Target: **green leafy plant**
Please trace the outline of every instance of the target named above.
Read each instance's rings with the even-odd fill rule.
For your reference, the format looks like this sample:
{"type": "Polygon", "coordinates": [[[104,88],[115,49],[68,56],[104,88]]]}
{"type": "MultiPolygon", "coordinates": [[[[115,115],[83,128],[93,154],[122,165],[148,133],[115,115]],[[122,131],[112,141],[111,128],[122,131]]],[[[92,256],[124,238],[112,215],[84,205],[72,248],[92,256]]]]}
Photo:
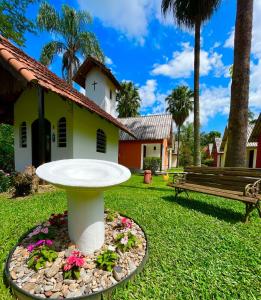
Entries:
{"type": "Polygon", "coordinates": [[[51,249],[47,246],[41,246],[43,247],[36,248],[33,250],[27,262],[28,267],[33,269],[37,271],[38,270],[41,268],[45,267],[47,261],[51,262],[55,260],[58,257],[57,252],[51,249]]]}
{"type": "Polygon", "coordinates": [[[7,174],[2,170],[0,170],[0,193],[5,192],[11,187],[12,183],[12,179],[10,175],[11,174],[7,174]]]}
{"type": "Polygon", "coordinates": [[[130,232],[127,233],[121,233],[117,235],[115,239],[116,243],[116,247],[120,250],[125,252],[138,245],[138,240],[136,236],[130,232]]]}
{"type": "Polygon", "coordinates": [[[116,263],[117,258],[118,260],[118,255],[113,251],[109,250],[105,250],[107,251],[102,252],[97,258],[96,262],[98,267],[104,270],[111,272],[116,263]]]}
{"type": "Polygon", "coordinates": [[[107,214],[106,219],[107,222],[113,222],[117,216],[116,212],[109,210],[107,210],[107,214]]]}
{"type": "Polygon", "coordinates": [[[151,170],[152,172],[152,174],[154,174],[160,169],[161,163],[161,159],[157,157],[146,157],[145,159],[144,157],[144,161],[143,168],[145,170],[151,170]]]}

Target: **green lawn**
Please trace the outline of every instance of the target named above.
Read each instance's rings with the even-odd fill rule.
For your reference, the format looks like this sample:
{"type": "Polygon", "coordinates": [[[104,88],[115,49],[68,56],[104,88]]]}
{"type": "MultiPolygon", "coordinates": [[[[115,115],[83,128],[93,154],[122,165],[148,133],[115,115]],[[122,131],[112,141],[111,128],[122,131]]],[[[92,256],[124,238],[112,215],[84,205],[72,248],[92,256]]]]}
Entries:
{"type": "MultiPolygon", "coordinates": [[[[149,259],[143,272],[126,288],[119,288],[112,299],[153,299],[157,300],[170,299],[261,299],[261,221],[255,212],[249,224],[240,223],[244,210],[244,205],[238,202],[204,195],[191,193],[189,200],[182,196],[175,202],[173,198],[173,192],[160,177],[153,178],[153,184],[149,186],[143,185],[141,176],[133,176],[128,182],[105,193],[106,207],[120,211],[136,219],[145,228],[149,241],[149,259]]],[[[21,235],[34,225],[45,220],[52,212],[63,212],[66,208],[65,194],[59,191],[34,196],[19,200],[10,200],[0,196],[0,259],[3,264],[10,249],[14,246],[21,235]]],[[[11,296],[0,279],[0,300],[10,300],[11,296]]]]}

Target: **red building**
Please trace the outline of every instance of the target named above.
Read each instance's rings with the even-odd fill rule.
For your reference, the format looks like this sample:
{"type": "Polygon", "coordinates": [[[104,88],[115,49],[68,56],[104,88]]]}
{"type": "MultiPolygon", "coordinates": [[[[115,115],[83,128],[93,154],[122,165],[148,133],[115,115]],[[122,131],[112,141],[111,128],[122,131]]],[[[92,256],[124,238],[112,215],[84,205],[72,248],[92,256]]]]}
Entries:
{"type": "Polygon", "coordinates": [[[249,139],[249,141],[254,143],[255,142],[257,143],[257,147],[256,162],[256,168],[261,168],[261,114],[260,112],[259,117],[253,129],[253,130],[249,139]]]}
{"type": "Polygon", "coordinates": [[[221,165],[221,158],[223,153],[224,152],[220,150],[220,148],[222,140],[221,138],[215,138],[214,140],[211,156],[213,159],[214,160],[213,165],[215,167],[220,167],[221,165]]]}
{"type": "Polygon", "coordinates": [[[135,139],[121,130],[119,145],[119,163],[127,167],[132,170],[138,170],[143,169],[143,162],[145,157],[157,157],[161,159],[161,164],[162,170],[166,170],[172,166],[172,162],[173,134],[172,135],[173,126],[172,115],[167,114],[143,116],[128,118],[123,118],[117,119],[121,122],[129,129],[131,129],[137,139],[135,139]]]}

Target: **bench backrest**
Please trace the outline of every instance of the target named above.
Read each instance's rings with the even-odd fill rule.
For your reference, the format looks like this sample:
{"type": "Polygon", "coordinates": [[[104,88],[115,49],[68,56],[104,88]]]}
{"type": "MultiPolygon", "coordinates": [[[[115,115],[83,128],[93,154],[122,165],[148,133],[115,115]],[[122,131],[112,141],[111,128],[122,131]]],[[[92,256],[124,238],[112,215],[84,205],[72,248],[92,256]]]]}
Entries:
{"type": "Polygon", "coordinates": [[[255,182],[261,178],[261,169],[239,168],[226,168],[204,167],[185,167],[184,171],[187,172],[186,177],[186,182],[201,185],[207,186],[215,188],[221,188],[225,190],[230,190],[244,192],[245,188],[247,184],[251,184],[255,182]]]}

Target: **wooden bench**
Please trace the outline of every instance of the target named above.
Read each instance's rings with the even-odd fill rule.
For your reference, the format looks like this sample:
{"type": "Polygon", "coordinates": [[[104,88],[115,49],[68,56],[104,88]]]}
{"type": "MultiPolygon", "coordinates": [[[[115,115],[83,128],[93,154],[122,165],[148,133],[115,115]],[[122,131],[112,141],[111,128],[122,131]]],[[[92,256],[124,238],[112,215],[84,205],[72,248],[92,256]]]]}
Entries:
{"type": "Polygon", "coordinates": [[[240,201],[246,205],[245,222],[248,221],[250,213],[256,208],[261,218],[261,210],[260,206],[261,194],[261,169],[237,168],[225,168],[203,167],[186,167],[183,173],[175,173],[173,176],[173,183],[169,184],[171,186],[175,189],[175,199],[180,193],[190,191],[197,192],[221,197],[233,200],[240,201]]]}

